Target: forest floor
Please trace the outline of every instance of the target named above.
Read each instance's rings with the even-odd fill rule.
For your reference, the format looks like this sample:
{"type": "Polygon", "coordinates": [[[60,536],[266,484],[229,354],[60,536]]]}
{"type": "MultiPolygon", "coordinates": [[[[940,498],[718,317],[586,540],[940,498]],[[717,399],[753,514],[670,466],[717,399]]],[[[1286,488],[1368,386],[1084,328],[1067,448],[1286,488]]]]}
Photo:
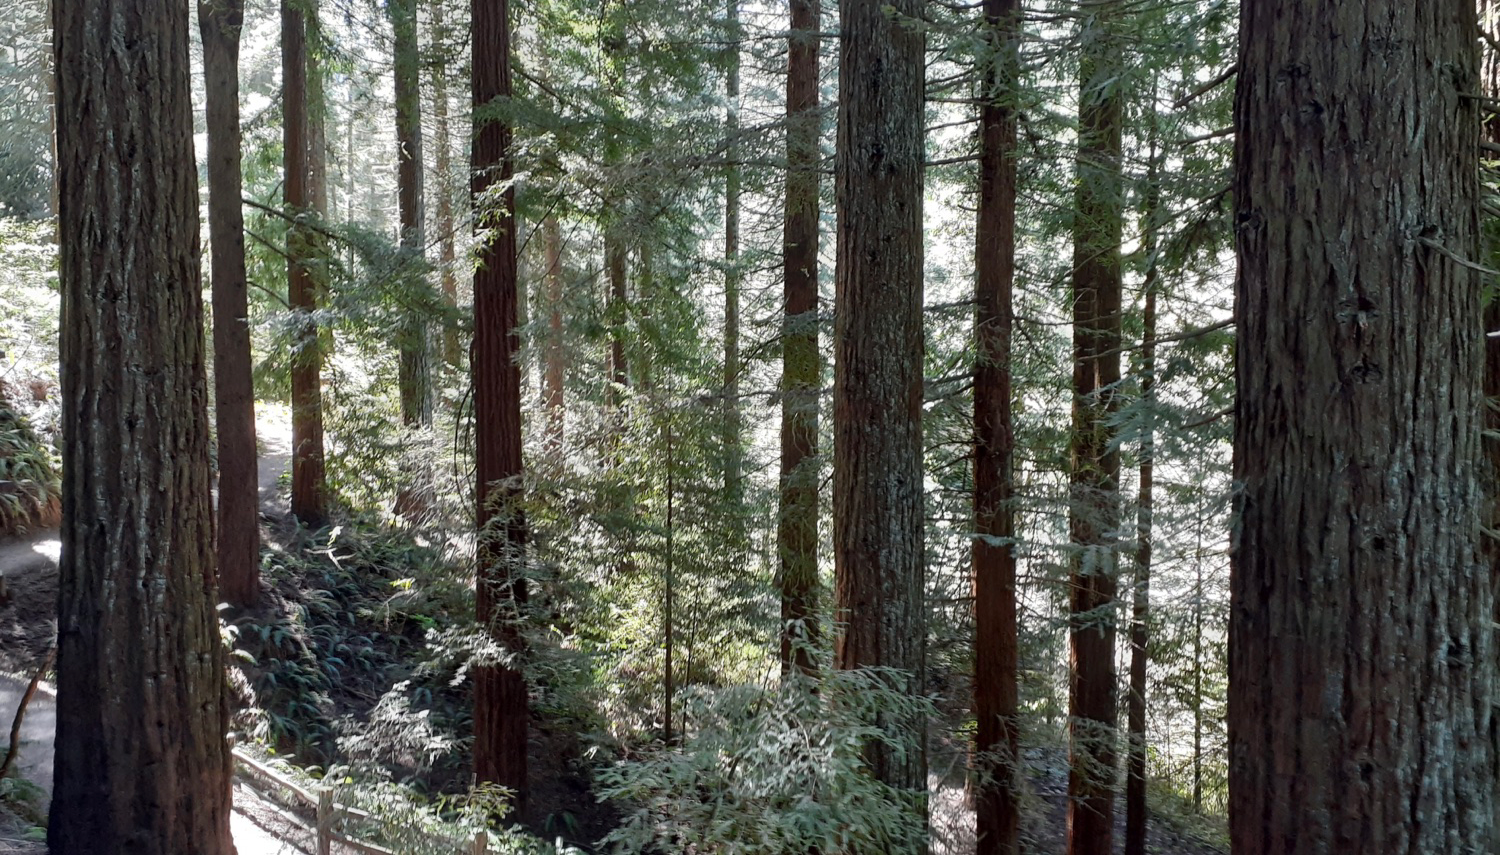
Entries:
{"type": "MultiPolygon", "coordinates": [[[[29,538],[0,543],[0,574],[6,577],[10,600],[0,604],[0,730],[7,730],[29,675],[45,656],[55,634],[56,569],[60,546],[56,532],[39,532],[29,538]]],[[[577,762],[579,735],[562,722],[534,721],[531,760],[538,786],[533,803],[549,805],[554,817],[566,818],[568,836],[587,846],[619,819],[613,807],[596,803],[585,773],[577,762]]],[[[34,830],[45,815],[45,799],[51,785],[51,747],[56,711],[49,691],[32,700],[22,738],[21,773],[35,784],[28,807],[7,816],[5,799],[0,797],[0,854],[45,852],[34,830]],[[30,827],[32,842],[22,839],[30,827]]],[[[931,747],[933,851],[942,855],[962,855],[973,851],[973,815],[965,788],[967,746],[939,737],[931,747]]],[[[1028,852],[1047,853],[1064,851],[1067,798],[1066,753],[1059,749],[1037,749],[1028,754],[1030,789],[1023,830],[1028,852]]],[[[298,855],[314,849],[305,828],[243,781],[236,782],[233,830],[240,855],[298,855]]],[[[278,488],[290,458],[289,420],[283,408],[267,408],[257,413],[261,449],[259,483],[268,544],[283,538],[285,510],[278,488]]],[[[1165,816],[1155,816],[1149,829],[1149,851],[1158,855],[1223,855],[1225,850],[1165,816]]],[[[337,715],[367,715],[371,700],[384,689],[373,684],[350,687],[359,691],[335,703],[337,715]]],[[[293,606],[295,580],[284,579],[289,590],[278,593],[260,618],[269,620],[273,611],[293,606]]],[[[534,830],[549,837],[564,828],[551,828],[551,817],[545,827],[534,830]]],[[[1123,810],[1116,815],[1117,840],[1123,837],[1123,810]]],[[[952,712],[960,718],[968,714],[958,704],[952,712]]]]}
{"type": "MultiPolygon", "coordinates": [[[[0,728],[7,733],[32,673],[45,657],[55,635],[56,575],[61,546],[56,530],[45,530],[0,543],[0,577],[4,577],[9,600],[0,604],[0,728]]],[[[16,770],[27,783],[19,799],[0,799],[0,855],[46,852],[45,845],[36,840],[38,827],[44,822],[53,781],[52,751],[56,720],[55,695],[45,683],[28,705],[23,724],[16,770]]],[[[302,855],[312,849],[297,827],[254,789],[237,782],[231,828],[239,855],[302,855]]],[[[261,440],[259,486],[263,505],[275,501],[278,482],[290,459],[290,430],[284,410],[272,407],[258,413],[258,429],[261,440]]]]}

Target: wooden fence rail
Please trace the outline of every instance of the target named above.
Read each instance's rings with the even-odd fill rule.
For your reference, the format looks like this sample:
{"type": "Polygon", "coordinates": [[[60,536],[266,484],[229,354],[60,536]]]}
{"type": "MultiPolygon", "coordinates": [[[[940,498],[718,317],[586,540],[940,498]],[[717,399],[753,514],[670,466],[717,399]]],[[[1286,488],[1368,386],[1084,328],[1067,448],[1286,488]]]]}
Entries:
{"type": "MultiPolygon", "coordinates": [[[[311,791],[236,747],[232,750],[236,764],[251,775],[292,793],[297,799],[315,810],[315,827],[317,855],[331,855],[333,842],[337,842],[364,855],[400,855],[392,850],[349,837],[339,830],[343,820],[367,821],[373,818],[369,812],[350,806],[339,804],[334,801],[332,788],[319,787],[311,791]]],[[[463,842],[461,855],[485,855],[489,852],[487,834],[480,830],[471,840],[463,842]]]]}

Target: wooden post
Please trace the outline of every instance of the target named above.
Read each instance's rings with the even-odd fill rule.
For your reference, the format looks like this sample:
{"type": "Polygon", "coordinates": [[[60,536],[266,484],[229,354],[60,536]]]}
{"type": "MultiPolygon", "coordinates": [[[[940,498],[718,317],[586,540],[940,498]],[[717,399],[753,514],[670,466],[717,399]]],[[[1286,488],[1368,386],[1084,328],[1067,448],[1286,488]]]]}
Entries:
{"type": "Polygon", "coordinates": [[[333,813],[333,797],[331,788],[323,787],[317,791],[318,800],[316,818],[317,850],[319,855],[331,855],[333,813]]]}
{"type": "Polygon", "coordinates": [[[488,852],[487,841],[487,833],[484,831],[480,831],[475,834],[472,849],[472,855],[484,855],[488,852]]]}

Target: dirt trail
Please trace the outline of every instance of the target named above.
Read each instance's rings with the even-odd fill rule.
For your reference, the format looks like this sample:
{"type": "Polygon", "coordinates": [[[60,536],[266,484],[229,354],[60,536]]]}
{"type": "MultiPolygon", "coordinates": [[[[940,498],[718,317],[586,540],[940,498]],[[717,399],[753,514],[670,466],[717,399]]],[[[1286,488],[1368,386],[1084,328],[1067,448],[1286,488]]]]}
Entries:
{"type": "MultiPolygon", "coordinates": [[[[55,633],[56,572],[61,549],[56,530],[33,533],[30,537],[0,542],[0,576],[4,576],[11,601],[0,606],[0,740],[4,740],[29,679],[29,673],[43,657],[55,633]]],[[[17,765],[18,773],[40,789],[45,799],[50,797],[53,780],[53,739],[56,723],[55,693],[45,685],[28,707],[20,739],[21,749],[17,765]]],[[[231,823],[239,855],[303,855],[303,850],[277,837],[285,836],[274,813],[248,788],[236,785],[236,810],[231,823]]],[[[290,423],[285,407],[257,407],[257,431],[262,443],[257,473],[262,505],[268,510],[277,500],[277,485],[290,460],[290,423]]],[[[9,841],[0,836],[0,853],[6,852],[9,841]]]]}

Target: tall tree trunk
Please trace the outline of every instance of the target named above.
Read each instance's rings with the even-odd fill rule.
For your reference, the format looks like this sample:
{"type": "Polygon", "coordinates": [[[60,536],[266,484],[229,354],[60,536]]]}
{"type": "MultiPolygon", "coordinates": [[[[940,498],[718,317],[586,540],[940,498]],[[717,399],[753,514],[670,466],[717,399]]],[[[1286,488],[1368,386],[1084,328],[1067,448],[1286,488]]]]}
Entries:
{"type": "MultiPolygon", "coordinates": [[[[457,224],[454,206],[454,191],[452,175],[452,136],[450,124],[447,57],[449,33],[445,21],[444,3],[436,3],[431,5],[433,42],[432,84],[434,103],[435,141],[436,154],[434,160],[437,226],[439,230],[439,259],[441,290],[450,307],[456,309],[458,305],[456,235],[457,224]]],[[[458,327],[450,322],[443,329],[443,359],[448,366],[457,367],[462,364],[463,356],[458,327]]]]}
{"type": "Polygon", "coordinates": [[[550,212],[542,221],[546,260],[545,284],[548,313],[548,328],[544,361],[544,401],[547,418],[546,444],[550,455],[556,456],[561,453],[565,432],[565,356],[563,342],[563,248],[560,224],[556,215],[550,212]]]}
{"type": "Polygon", "coordinates": [[[1204,722],[1203,708],[1204,636],[1204,615],[1205,591],[1204,586],[1203,513],[1202,500],[1200,495],[1197,510],[1194,559],[1196,576],[1193,597],[1193,714],[1191,799],[1194,813],[1202,815],[1203,810],[1203,744],[1204,722]]]}
{"type": "MultiPolygon", "coordinates": [[[[837,248],[835,362],[834,550],[836,578],[836,619],[844,625],[834,650],[837,667],[847,670],[877,665],[901,670],[899,689],[913,695],[922,693],[925,669],[924,534],[921,408],[923,397],[922,353],[923,235],[922,231],[924,35],[908,21],[921,18],[922,2],[902,0],[894,4],[897,21],[884,0],[853,0],[842,5],[837,184],[837,248]]],[[[881,742],[866,747],[870,771],[878,780],[926,795],[925,727],[923,721],[882,721],[906,750],[881,742]]]]}
{"type": "MultiPolygon", "coordinates": [[[[1500,525],[1500,336],[1490,335],[1500,330],[1500,299],[1490,289],[1484,304],[1485,353],[1484,368],[1485,433],[1482,443],[1486,466],[1484,483],[1488,485],[1487,524],[1489,531],[1482,540],[1484,556],[1490,566],[1493,589],[1500,592],[1500,525]]],[[[1480,82],[1482,95],[1492,99],[1500,98],[1500,33],[1500,6],[1492,0],[1479,0],[1479,21],[1482,37],[1480,82]]],[[[1500,261],[1500,218],[1491,213],[1484,219],[1482,232],[1486,266],[1494,269],[1500,261]]],[[[1491,718],[1491,749],[1497,788],[1500,788],[1500,715],[1491,718]]],[[[1493,145],[1500,145],[1500,115],[1487,110],[1482,129],[1482,139],[1493,145]]],[[[1485,150],[1485,167],[1493,173],[1500,168],[1500,156],[1493,150],[1485,150]]],[[[1497,838],[1496,845],[1500,845],[1500,799],[1495,804],[1494,828],[1497,838]]],[[[1495,622],[1500,625],[1500,596],[1497,596],[1495,622]]]]}
{"type": "MultiPolygon", "coordinates": [[[[625,342],[629,316],[627,270],[627,247],[621,230],[625,200],[613,194],[606,197],[603,212],[603,249],[607,288],[605,315],[610,339],[610,368],[612,386],[609,397],[611,407],[618,411],[623,405],[624,395],[629,379],[625,342]]],[[[601,35],[606,63],[606,81],[609,107],[606,114],[606,121],[616,126],[615,132],[609,134],[604,145],[604,159],[607,166],[617,168],[623,159],[625,107],[625,59],[628,43],[623,16],[626,7],[625,0],[604,0],[604,19],[601,23],[601,35]]],[[[623,429],[623,413],[616,411],[617,426],[623,429]]]]}
{"type": "Polygon", "coordinates": [[[48,841],[50,852],[231,855],[229,707],[217,616],[203,315],[200,278],[198,200],[193,137],[187,4],[165,0],[72,0],[55,5],[53,39],[57,67],[64,513],[58,586],[57,737],[48,841]]]}
{"type": "MultiPolygon", "coordinates": [[[[1145,296],[1141,358],[1141,402],[1145,409],[1140,451],[1136,521],[1135,579],[1133,584],[1127,723],[1128,738],[1127,755],[1125,855],[1146,855],[1147,809],[1147,711],[1148,629],[1153,541],[1154,434],[1155,412],[1157,295],[1159,274],[1157,259],[1160,208],[1159,157],[1156,146],[1155,115],[1153,111],[1151,150],[1145,190],[1143,250],[1148,261],[1143,286],[1145,296]]],[[[1154,94],[1151,109],[1157,109],[1154,94]]]]}
{"type": "Polygon", "coordinates": [[[604,245],[605,263],[608,282],[608,303],[606,313],[608,317],[611,341],[610,354],[611,377],[613,384],[611,398],[616,409],[622,405],[624,389],[629,385],[629,377],[625,346],[628,315],[627,266],[626,250],[617,224],[605,226],[604,245]]]}
{"type": "Polygon", "coordinates": [[[787,80],[787,164],[783,240],[784,297],[782,372],[780,483],[781,490],[778,532],[781,591],[781,661],[784,674],[795,665],[810,674],[814,666],[811,647],[817,638],[820,589],[817,564],[819,471],[817,449],[822,364],[818,348],[819,150],[821,123],[818,68],[820,0],[791,0],[787,80]]]}
{"type": "Polygon", "coordinates": [[[975,805],[978,855],[1018,855],[1020,802],[1018,695],[1019,662],[1014,538],[1011,343],[1015,247],[1016,181],[1016,124],[1014,102],[1018,68],[1015,45],[1020,21],[1018,0],[985,0],[982,9],[988,52],[981,75],[979,208],[976,237],[976,361],[974,381],[974,504],[975,534],[972,547],[973,583],[976,635],[974,690],[974,709],[977,721],[976,750],[979,756],[975,805]]]}
{"type": "Polygon", "coordinates": [[[208,207],[211,259],[215,400],[218,446],[217,562],[221,595],[234,606],[249,607],[257,603],[260,585],[257,453],[242,203],[241,147],[238,65],[243,0],[199,0],[198,9],[204,59],[206,100],[208,207]]]}
{"type": "Polygon", "coordinates": [[[663,585],[663,634],[664,656],[663,686],[664,706],[663,717],[664,721],[663,740],[668,746],[674,742],[673,715],[675,694],[674,651],[675,584],[674,571],[674,467],[671,419],[671,409],[665,413],[663,428],[665,444],[665,472],[666,476],[665,493],[666,508],[665,523],[665,547],[663,585]]]}
{"type": "MultiPolygon", "coordinates": [[[[321,386],[322,349],[318,325],[314,316],[318,303],[318,289],[311,266],[317,242],[309,229],[302,225],[292,225],[287,232],[288,302],[298,322],[290,362],[293,453],[291,511],[300,522],[316,528],[326,519],[326,497],[321,386]]],[[[312,175],[308,95],[308,58],[305,16],[296,0],[282,0],[280,9],[282,41],[284,200],[289,215],[301,217],[311,209],[316,181],[312,175]]]]}
{"type": "Polygon", "coordinates": [[[1366,854],[1494,851],[1490,726],[1494,685],[1493,584],[1474,542],[1484,514],[1480,484],[1483,347],[1479,280],[1465,265],[1477,257],[1479,107],[1471,97],[1479,85],[1474,0],[1324,4],[1269,0],[1242,6],[1236,103],[1237,343],[1234,471],[1236,526],[1231,561],[1229,708],[1230,831],[1234,852],[1366,854]]]}
{"type": "MultiPolygon", "coordinates": [[[[423,260],[425,237],[420,96],[420,59],[416,0],[392,0],[388,5],[394,36],[394,91],[396,112],[398,207],[401,247],[410,264],[418,264],[423,260]]],[[[431,424],[433,414],[429,359],[429,323],[421,312],[406,312],[404,329],[399,344],[398,386],[403,424],[409,427],[431,424]]]]}
{"type": "MultiPolygon", "coordinates": [[[[518,624],[528,594],[523,574],[526,528],[522,508],[521,370],[519,365],[517,247],[514,189],[508,188],[500,196],[499,208],[482,212],[489,238],[479,249],[473,283],[475,323],[472,359],[475,418],[479,571],[477,585],[477,618],[511,654],[520,655],[522,639],[518,624]]],[[[494,184],[508,184],[513,174],[512,130],[506,120],[483,120],[484,110],[496,100],[512,97],[509,0],[473,0],[471,7],[474,54],[494,57],[493,61],[471,63],[471,78],[475,123],[471,157],[472,193],[475,205],[494,184]]],[[[527,808],[527,687],[518,663],[476,669],[474,766],[477,778],[513,789],[516,816],[524,820],[527,808]]]]}
{"type": "Polygon", "coordinates": [[[1117,567],[1115,533],[1119,523],[1119,458],[1112,423],[1120,374],[1121,243],[1123,204],[1121,173],[1122,109],[1119,45],[1111,39],[1110,11],[1102,8],[1085,22],[1079,84],[1079,132],[1074,232],[1074,383],[1072,461],[1070,476],[1070,533],[1073,546],[1070,580],[1070,736],[1071,750],[1068,813],[1068,855],[1110,855],[1113,842],[1117,716],[1115,663],[1117,567]]]}
{"type": "MultiPolygon", "coordinates": [[[[726,99],[727,104],[726,129],[725,220],[725,315],[724,346],[725,446],[724,481],[728,502],[739,520],[743,498],[742,471],[743,463],[740,392],[740,297],[742,276],[740,269],[740,218],[742,174],[738,163],[740,124],[740,23],[739,0],[727,0],[726,99]]],[[[736,525],[733,529],[737,532],[743,527],[736,525]]]]}

